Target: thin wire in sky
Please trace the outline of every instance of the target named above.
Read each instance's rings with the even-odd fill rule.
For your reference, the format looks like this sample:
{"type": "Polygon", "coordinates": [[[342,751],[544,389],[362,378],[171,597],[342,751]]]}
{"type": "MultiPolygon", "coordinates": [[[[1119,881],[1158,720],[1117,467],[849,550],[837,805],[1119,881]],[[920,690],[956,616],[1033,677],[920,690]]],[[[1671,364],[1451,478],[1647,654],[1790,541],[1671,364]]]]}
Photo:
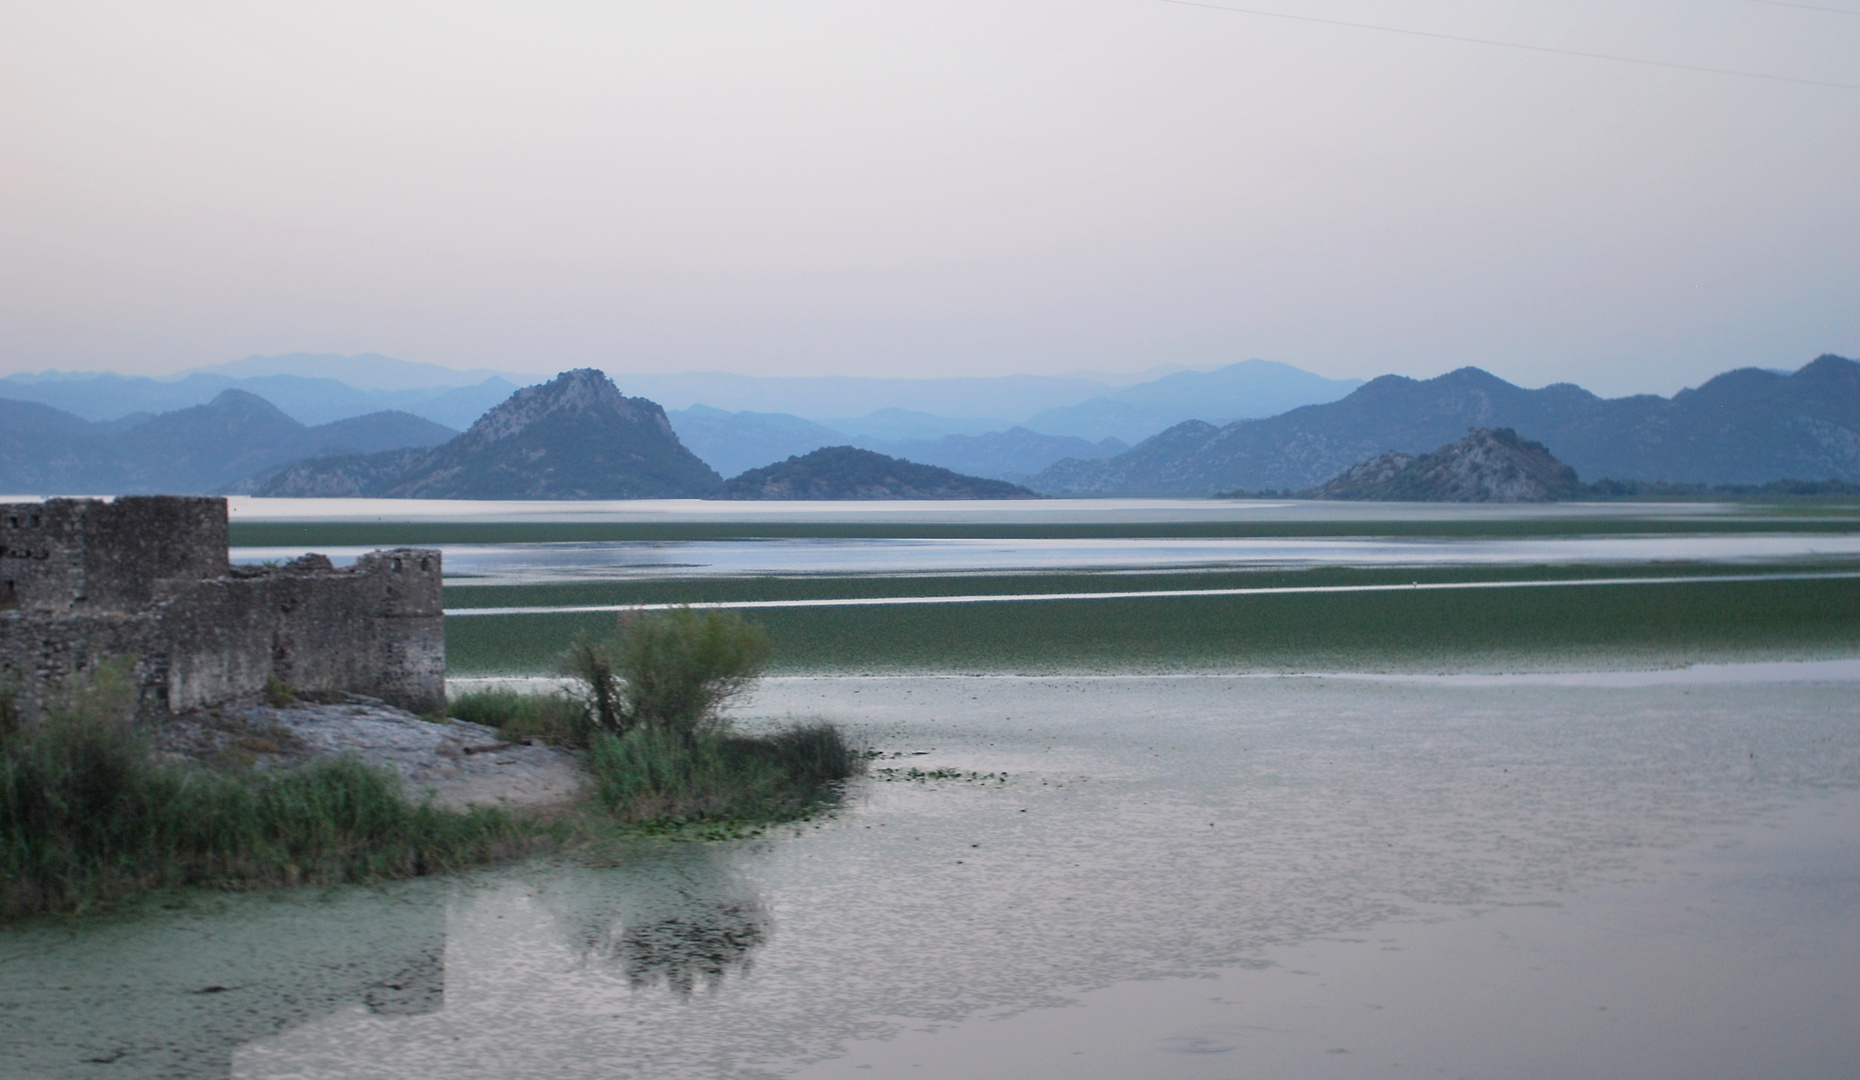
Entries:
{"type": "Polygon", "coordinates": [[[1790,2],[1790,0],[1746,0],[1746,2],[1820,12],[1854,16],[1860,16],[1860,11],[1807,4],[1790,2]]]}
{"type": "Polygon", "coordinates": [[[1394,27],[1207,3],[1196,0],[1157,0],[1162,3],[1269,18],[1359,29],[1418,37],[1492,46],[1673,69],[1853,91],[1860,91],[1859,85],[1647,59],[1423,31],[1394,27]]]}

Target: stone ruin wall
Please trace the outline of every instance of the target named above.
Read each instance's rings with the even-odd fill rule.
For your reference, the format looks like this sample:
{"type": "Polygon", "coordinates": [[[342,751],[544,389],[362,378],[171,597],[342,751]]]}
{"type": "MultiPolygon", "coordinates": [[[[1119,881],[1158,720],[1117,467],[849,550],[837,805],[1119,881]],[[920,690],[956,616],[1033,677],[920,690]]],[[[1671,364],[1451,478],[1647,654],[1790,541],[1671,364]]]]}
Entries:
{"type": "Polygon", "coordinates": [[[302,691],[366,693],[418,713],[444,708],[444,640],[440,552],[430,549],[400,549],[364,555],[352,568],[337,568],[317,554],[277,567],[232,567],[228,559],[228,519],[224,498],[125,496],[111,501],[60,499],[24,504],[0,504],[0,691],[11,690],[28,709],[41,704],[65,680],[109,658],[133,657],[142,716],[156,718],[259,694],[273,677],[302,691]]]}

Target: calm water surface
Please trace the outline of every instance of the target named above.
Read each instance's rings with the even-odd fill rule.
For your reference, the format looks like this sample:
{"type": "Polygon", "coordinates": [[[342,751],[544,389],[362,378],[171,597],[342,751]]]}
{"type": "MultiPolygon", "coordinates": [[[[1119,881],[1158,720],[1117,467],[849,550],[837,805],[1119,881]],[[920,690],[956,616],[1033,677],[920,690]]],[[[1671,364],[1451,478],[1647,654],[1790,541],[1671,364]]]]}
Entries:
{"type": "Polygon", "coordinates": [[[773,522],[1022,524],[1135,524],[1181,522],[1535,520],[1577,518],[1711,518],[1752,514],[1748,504],[1680,503],[1591,503],[1489,504],[1317,502],[1302,500],[1250,500],[1131,498],[1094,499],[867,501],[709,501],[705,500],[497,501],[388,499],[278,499],[232,496],[227,501],[234,521],[325,522],[484,522],[559,523],[773,522]]]}
{"type": "Polygon", "coordinates": [[[1860,953],[1851,912],[1860,908],[1860,690],[1849,672],[1815,667],[1789,681],[1582,685],[1261,678],[779,679],[747,707],[750,722],[823,714],[856,727],[888,755],[836,818],[760,840],[718,845],[644,844],[605,867],[545,863],[379,891],[235,898],[93,924],[37,923],[0,934],[0,1066],[20,1076],[513,1077],[1397,1075],[1582,1076],[1624,1062],[1637,1075],[1752,1076],[1753,1053],[1776,1075],[1853,1075],[1860,953]]]}
{"type": "MultiPolygon", "coordinates": [[[[1644,563],[1656,561],[1767,562],[1860,556],[1860,534],[1735,535],[1479,540],[1298,538],[1294,539],[922,540],[866,539],[741,540],[664,543],[627,542],[478,545],[441,545],[449,586],[801,574],[944,574],[1050,572],[1137,572],[1329,566],[1393,567],[1406,566],[1644,563]]],[[[296,558],[306,548],[233,548],[233,561],[247,564],[296,558]]],[[[373,548],[317,548],[342,565],[373,548]]]]}

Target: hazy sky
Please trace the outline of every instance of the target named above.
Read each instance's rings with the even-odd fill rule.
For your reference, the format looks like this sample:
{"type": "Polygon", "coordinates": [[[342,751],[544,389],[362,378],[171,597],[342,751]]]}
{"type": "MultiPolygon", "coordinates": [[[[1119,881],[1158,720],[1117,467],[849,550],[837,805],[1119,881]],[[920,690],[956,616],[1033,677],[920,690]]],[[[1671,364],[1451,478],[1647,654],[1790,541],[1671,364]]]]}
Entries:
{"type": "MultiPolygon", "coordinates": [[[[613,0],[609,2],[106,5],[5,0],[0,28],[0,372],[83,367],[156,374],[256,353],[369,351],[459,367],[919,375],[1051,372],[1264,356],[1331,376],[1434,375],[1470,363],[1527,385],[1572,380],[1603,393],[1669,392],[1735,365],[1796,367],[1825,350],[1860,356],[1860,92],[1442,40],[1143,0],[613,0]]],[[[1818,0],[1847,14],[1752,0],[1254,0],[1235,7],[1860,86],[1860,0],[1818,0]]]]}

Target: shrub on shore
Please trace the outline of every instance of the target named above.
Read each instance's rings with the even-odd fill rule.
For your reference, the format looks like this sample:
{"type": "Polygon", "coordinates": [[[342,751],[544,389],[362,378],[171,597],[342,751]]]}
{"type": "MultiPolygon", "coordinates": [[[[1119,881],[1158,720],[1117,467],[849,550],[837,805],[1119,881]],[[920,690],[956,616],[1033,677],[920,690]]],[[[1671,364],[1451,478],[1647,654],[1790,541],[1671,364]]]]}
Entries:
{"type": "Polygon", "coordinates": [[[642,823],[781,820],[797,817],[831,799],[840,782],[862,770],[866,759],[835,726],[824,723],[798,725],[760,736],[736,732],[722,714],[723,706],[752,687],[771,651],[765,630],[734,613],[680,608],[664,612],[629,614],[620,620],[616,638],[605,642],[577,640],[564,664],[581,682],[593,723],[589,757],[600,804],[625,822],[642,823]]]}
{"type": "Polygon", "coordinates": [[[772,652],[765,630],[735,613],[678,608],[661,612],[634,612],[620,617],[617,636],[609,641],[576,640],[563,666],[584,685],[592,717],[600,730],[619,737],[638,727],[651,727],[689,739],[717,721],[724,706],[751,687],[772,652]]]}
{"type": "Polygon", "coordinates": [[[78,911],[145,890],[194,886],[237,888],[369,881],[434,873],[521,853],[538,834],[499,809],[452,811],[407,801],[393,772],[344,758],[273,772],[226,776],[196,766],[157,763],[129,725],[133,695],[123,666],[103,665],[89,678],[74,683],[40,718],[10,712],[0,730],[0,914],[8,917],[55,911],[78,911]]]}

